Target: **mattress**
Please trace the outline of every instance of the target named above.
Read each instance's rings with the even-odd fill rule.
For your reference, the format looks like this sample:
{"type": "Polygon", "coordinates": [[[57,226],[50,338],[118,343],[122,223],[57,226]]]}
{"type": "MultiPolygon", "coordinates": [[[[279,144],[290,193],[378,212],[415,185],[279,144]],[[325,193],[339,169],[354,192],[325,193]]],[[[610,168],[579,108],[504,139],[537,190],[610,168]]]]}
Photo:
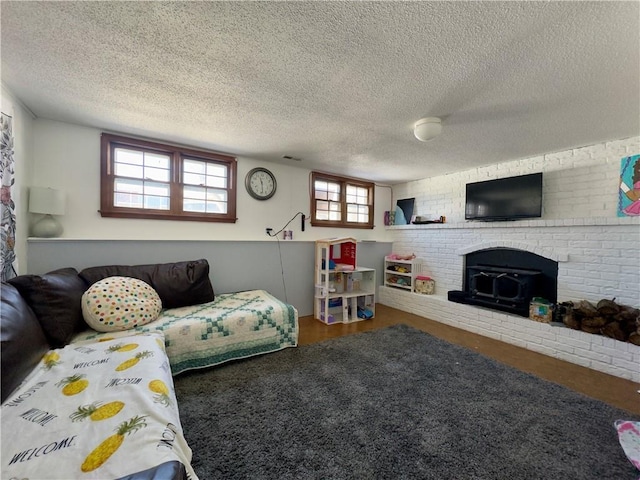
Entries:
{"type": "Polygon", "coordinates": [[[136,332],[149,332],[160,331],[164,333],[166,350],[173,375],[177,375],[185,371],[217,365],[228,361],[276,351],[289,347],[297,347],[298,331],[298,311],[291,305],[283,302],[264,290],[253,290],[219,295],[214,301],[198,305],[163,310],[154,322],[123,332],[99,333],[91,330],[80,333],[74,337],[73,342],[110,338],[116,338],[136,332]]]}

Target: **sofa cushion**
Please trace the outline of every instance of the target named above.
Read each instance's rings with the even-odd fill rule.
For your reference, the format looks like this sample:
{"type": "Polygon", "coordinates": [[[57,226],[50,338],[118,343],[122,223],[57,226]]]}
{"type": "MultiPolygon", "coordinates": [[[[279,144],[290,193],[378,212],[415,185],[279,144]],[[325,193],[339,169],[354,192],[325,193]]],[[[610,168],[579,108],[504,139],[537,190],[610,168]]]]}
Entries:
{"type": "Polygon", "coordinates": [[[86,328],[81,311],[81,298],[88,285],[78,276],[77,271],[73,268],[65,268],[42,275],[23,275],[10,279],[9,283],[16,287],[32,309],[41,325],[52,347],[58,348],[67,344],[74,334],[86,328]]]}
{"type": "Polygon", "coordinates": [[[162,304],[160,298],[154,289],[144,281],[134,278],[118,276],[103,279],[93,284],[82,296],[82,310],[84,318],[87,324],[96,331],[107,332],[131,329],[135,327],[144,325],[156,320],[162,308],[162,304]]]}
{"type": "Polygon", "coordinates": [[[122,276],[140,279],[153,287],[160,297],[164,308],[174,308],[205,303],[214,300],[214,292],[209,277],[209,265],[206,259],[199,260],[160,264],[136,265],[117,265],[93,267],[82,270],[79,274],[89,285],[108,277],[115,276],[122,276]]]}
{"type": "Polygon", "coordinates": [[[21,383],[26,376],[30,373],[49,349],[46,337],[33,311],[22,297],[17,289],[12,285],[2,282],[0,293],[0,310],[3,318],[0,324],[1,382],[1,403],[5,400],[21,383]]]}

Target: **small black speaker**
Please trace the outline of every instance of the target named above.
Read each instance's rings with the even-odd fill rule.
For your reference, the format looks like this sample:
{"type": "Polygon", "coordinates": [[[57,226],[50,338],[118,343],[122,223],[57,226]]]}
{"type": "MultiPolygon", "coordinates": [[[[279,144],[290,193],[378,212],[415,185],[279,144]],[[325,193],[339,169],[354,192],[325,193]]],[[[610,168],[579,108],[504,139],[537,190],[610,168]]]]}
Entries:
{"type": "Polygon", "coordinates": [[[302,214],[301,217],[301,231],[305,231],[305,218],[306,218],[304,214],[302,214]]]}

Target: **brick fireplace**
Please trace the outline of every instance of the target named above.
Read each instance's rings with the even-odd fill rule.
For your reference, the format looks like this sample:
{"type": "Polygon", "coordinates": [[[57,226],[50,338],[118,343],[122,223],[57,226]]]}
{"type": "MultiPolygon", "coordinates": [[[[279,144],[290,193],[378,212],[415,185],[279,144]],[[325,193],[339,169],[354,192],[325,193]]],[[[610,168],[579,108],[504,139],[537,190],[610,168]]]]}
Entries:
{"type": "MultiPolygon", "coordinates": [[[[417,225],[392,227],[394,235],[394,252],[410,252],[424,259],[423,270],[437,282],[435,295],[414,294],[383,286],[379,286],[379,302],[392,307],[580,365],[640,383],[640,346],[559,326],[536,322],[517,314],[487,308],[481,305],[469,305],[449,301],[448,292],[452,290],[464,290],[465,257],[473,252],[491,249],[513,249],[530,252],[557,263],[557,301],[597,300],[616,297],[618,302],[634,306],[638,305],[638,269],[628,268],[621,249],[613,249],[615,238],[633,238],[638,235],[638,222],[630,223],[624,218],[617,223],[604,220],[593,224],[566,226],[563,222],[539,220],[513,223],[510,227],[482,224],[452,223],[434,226],[417,225]]],[[[620,247],[635,244],[633,240],[629,243],[617,242],[620,247]]]]}
{"type": "Polygon", "coordinates": [[[640,153],[640,136],[521,159],[393,186],[393,199],[415,198],[415,214],[429,218],[447,217],[446,224],[394,226],[386,228],[395,253],[413,253],[424,260],[423,272],[436,280],[436,295],[419,295],[381,286],[379,298],[381,303],[603,372],[640,382],[640,346],[567,328],[533,321],[516,314],[488,309],[484,306],[455,303],[448,300],[446,292],[465,289],[465,257],[472,252],[493,248],[507,248],[528,251],[557,263],[557,302],[614,299],[619,303],[636,307],[640,306],[640,248],[640,217],[617,217],[621,158],[640,153]],[[543,171],[543,211],[540,219],[505,222],[470,222],[464,220],[465,185],[470,182],[538,172],[543,171]]]}

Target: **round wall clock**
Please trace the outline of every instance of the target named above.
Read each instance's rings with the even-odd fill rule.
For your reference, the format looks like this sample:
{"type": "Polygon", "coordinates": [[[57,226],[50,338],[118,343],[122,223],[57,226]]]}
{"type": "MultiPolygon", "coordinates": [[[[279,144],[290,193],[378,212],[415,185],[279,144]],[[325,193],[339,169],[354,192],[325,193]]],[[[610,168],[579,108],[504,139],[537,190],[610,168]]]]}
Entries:
{"type": "Polygon", "coordinates": [[[270,198],[275,194],[277,187],[276,179],[272,172],[271,172],[265,168],[258,167],[249,171],[245,179],[245,186],[249,194],[254,198],[258,200],[266,200],[270,198]]]}

